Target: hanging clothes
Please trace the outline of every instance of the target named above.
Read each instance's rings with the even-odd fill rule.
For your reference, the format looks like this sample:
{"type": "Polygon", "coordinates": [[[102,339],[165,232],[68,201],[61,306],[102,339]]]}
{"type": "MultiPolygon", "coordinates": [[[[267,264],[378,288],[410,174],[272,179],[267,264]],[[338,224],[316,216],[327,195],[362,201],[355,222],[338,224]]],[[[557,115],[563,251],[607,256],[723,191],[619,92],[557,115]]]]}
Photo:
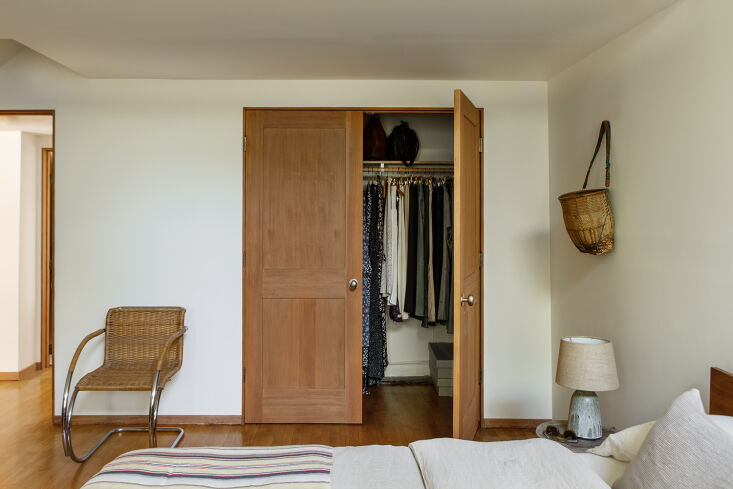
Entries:
{"type": "MultiPolygon", "coordinates": [[[[425,316],[426,278],[427,271],[425,259],[425,242],[424,238],[425,234],[425,187],[422,183],[417,186],[417,221],[415,241],[416,252],[415,267],[415,300],[414,315],[422,320],[425,316]]],[[[421,326],[426,327],[426,322],[421,326]]]]}
{"type": "Polygon", "coordinates": [[[434,233],[433,229],[434,225],[432,212],[434,189],[432,184],[428,184],[428,202],[426,212],[428,215],[428,223],[426,237],[428,244],[428,249],[427,284],[427,311],[426,309],[427,324],[435,324],[436,314],[434,272],[434,243],[433,239],[434,233]]]}
{"type": "Polygon", "coordinates": [[[362,382],[363,388],[367,386],[369,338],[369,330],[371,321],[370,314],[370,283],[372,276],[372,272],[370,256],[370,246],[373,246],[370,235],[371,196],[368,185],[363,194],[363,229],[362,236],[363,242],[362,277],[362,378],[362,382]]]}
{"type": "Polygon", "coordinates": [[[399,308],[402,320],[409,319],[409,315],[404,309],[406,294],[407,272],[407,264],[408,238],[407,234],[408,227],[409,205],[409,186],[402,183],[399,187],[400,192],[399,201],[399,207],[398,211],[399,215],[398,233],[399,237],[398,244],[398,265],[399,269],[398,284],[398,298],[397,305],[399,308]]]}
{"type": "Polygon", "coordinates": [[[378,385],[384,376],[384,371],[387,365],[386,320],[386,300],[381,293],[382,276],[384,261],[383,235],[384,231],[384,203],[381,185],[368,185],[364,195],[366,200],[364,222],[368,229],[366,233],[369,244],[364,243],[364,248],[368,250],[368,267],[371,276],[363,279],[364,294],[368,295],[367,324],[363,325],[363,346],[366,342],[366,352],[363,351],[363,383],[364,387],[378,385]]]}
{"type": "Polygon", "coordinates": [[[364,389],[381,383],[388,363],[387,340],[387,317],[396,322],[403,322],[410,317],[418,318],[422,327],[444,323],[449,334],[453,332],[453,190],[451,180],[436,181],[430,177],[426,183],[405,183],[404,179],[390,179],[384,184],[369,184],[365,186],[363,199],[362,316],[362,372],[364,389]]]}
{"type": "Polygon", "coordinates": [[[454,241],[454,237],[453,232],[454,228],[453,221],[453,215],[454,190],[451,183],[448,187],[449,210],[448,212],[450,225],[447,230],[446,242],[446,246],[448,250],[449,272],[448,288],[447,293],[447,314],[446,331],[450,334],[454,334],[454,305],[453,301],[454,295],[454,251],[453,247],[454,241]]]}
{"type": "Polygon", "coordinates": [[[407,263],[405,281],[405,286],[406,290],[404,308],[403,312],[413,316],[416,314],[416,295],[417,269],[418,219],[419,221],[418,185],[409,183],[408,188],[409,192],[407,217],[406,221],[407,233],[407,263]]]}
{"type": "Polygon", "coordinates": [[[442,265],[441,280],[437,318],[439,323],[446,324],[448,317],[448,302],[450,299],[450,291],[452,287],[452,280],[451,252],[447,245],[449,236],[452,232],[451,213],[452,202],[450,192],[450,185],[447,181],[443,186],[443,210],[442,215],[443,219],[442,228],[442,265]]]}
{"type": "Polygon", "coordinates": [[[432,224],[433,264],[433,272],[436,312],[436,319],[441,290],[443,266],[443,229],[444,225],[443,220],[443,194],[444,186],[441,184],[436,186],[433,192],[432,211],[432,224]]]}
{"type": "Polygon", "coordinates": [[[392,254],[393,250],[392,243],[393,239],[392,201],[391,189],[388,183],[386,185],[385,192],[383,245],[384,254],[383,261],[383,276],[381,282],[381,292],[383,297],[389,297],[392,289],[393,266],[392,254]]]}

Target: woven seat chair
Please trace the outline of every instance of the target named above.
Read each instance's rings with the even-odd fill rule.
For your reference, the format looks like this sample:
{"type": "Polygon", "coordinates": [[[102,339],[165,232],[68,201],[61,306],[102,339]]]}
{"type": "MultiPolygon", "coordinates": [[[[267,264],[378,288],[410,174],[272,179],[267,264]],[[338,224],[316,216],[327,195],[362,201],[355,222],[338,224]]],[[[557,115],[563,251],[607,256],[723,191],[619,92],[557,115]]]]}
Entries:
{"type": "Polygon", "coordinates": [[[166,384],[181,367],[183,352],[183,336],[186,330],[184,323],[185,308],[177,307],[119,307],[108,310],[105,327],[86,336],[79,345],[72,359],[68,372],[63,395],[62,414],[62,441],[65,455],[80,463],[85,461],[114,433],[133,431],[148,431],[150,447],[157,447],[156,431],[174,431],[179,433],[171,447],[175,447],[183,436],[184,430],[178,427],[157,427],[157,413],[161,394],[166,384]],[[71,423],[73,407],[79,391],[150,391],[148,427],[121,427],[110,430],[84,455],[80,457],[75,454],[71,441],[71,423]],[[106,332],[104,362],[100,367],[80,378],[70,396],[71,381],[77,361],[85,345],[92,339],[106,332]]]}

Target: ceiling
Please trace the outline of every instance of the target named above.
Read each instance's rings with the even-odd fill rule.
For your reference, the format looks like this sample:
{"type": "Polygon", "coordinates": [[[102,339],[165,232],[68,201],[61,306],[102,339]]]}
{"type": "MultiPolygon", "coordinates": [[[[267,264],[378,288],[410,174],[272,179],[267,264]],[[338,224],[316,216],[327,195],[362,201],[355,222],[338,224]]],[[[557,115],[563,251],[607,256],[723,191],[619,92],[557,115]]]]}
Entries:
{"type": "MultiPolygon", "coordinates": [[[[299,0],[0,0],[0,38],[12,39],[85,76],[99,78],[246,79],[424,79],[545,80],[672,3],[676,0],[299,0]]],[[[0,66],[7,53],[0,41],[0,66]]]]}
{"type": "Polygon", "coordinates": [[[23,49],[23,45],[11,39],[0,39],[0,67],[11,58],[16,55],[19,51],[23,49]]]}
{"type": "Polygon", "coordinates": [[[52,116],[39,115],[15,116],[0,115],[0,131],[20,131],[34,134],[49,135],[53,135],[53,120],[52,116]]]}

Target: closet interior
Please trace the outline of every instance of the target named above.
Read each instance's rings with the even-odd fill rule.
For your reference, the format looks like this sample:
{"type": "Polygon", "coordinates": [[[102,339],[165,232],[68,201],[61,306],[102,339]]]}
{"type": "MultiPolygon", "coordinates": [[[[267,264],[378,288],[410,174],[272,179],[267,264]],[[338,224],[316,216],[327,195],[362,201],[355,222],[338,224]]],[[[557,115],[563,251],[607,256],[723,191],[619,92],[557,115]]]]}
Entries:
{"type": "Polygon", "coordinates": [[[371,388],[379,384],[432,383],[439,397],[451,397],[453,389],[453,218],[454,124],[452,111],[439,113],[364,112],[363,206],[362,327],[363,393],[368,396],[371,388]],[[419,147],[414,155],[414,141],[405,148],[392,140],[404,135],[404,122],[414,131],[419,147]],[[390,136],[400,124],[403,130],[390,136]]]}

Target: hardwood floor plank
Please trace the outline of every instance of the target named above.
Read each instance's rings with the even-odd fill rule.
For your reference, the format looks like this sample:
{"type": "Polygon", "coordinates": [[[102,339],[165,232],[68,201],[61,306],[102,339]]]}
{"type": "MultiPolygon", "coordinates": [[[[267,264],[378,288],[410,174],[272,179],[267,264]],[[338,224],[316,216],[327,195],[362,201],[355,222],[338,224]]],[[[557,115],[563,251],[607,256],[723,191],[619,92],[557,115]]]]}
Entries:
{"type": "MultiPolygon", "coordinates": [[[[245,446],[307,444],[314,443],[338,446],[377,444],[404,445],[419,439],[452,436],[452,403],[450,398],[438,397],[431,385],[395,385],[373,388],[363,399],[363,425],[275,424],[222,425],[187,425],[180,446],[245,446]]],[[[60,426],[51,424],[51,370],[45,369],[28,379],[19,381],[0,381],[0,489],[78,489],[105,464],[117,456],[128,451],[147,447],[147,433],[129,433],[114,435],[84,464],[77,464],[63,456],[60,426]]],[[[80,425],[73,428],[73,440],[78,451],[86,450],[103,434],[110,429],[111,425],[80,425]]],[[[497,441],[532,438],[535,431],[523,429],[479,429],[474,440],[497,441]]],[[[171,444],[174,434],[158,434],[160,447],[171,444]]]]}

